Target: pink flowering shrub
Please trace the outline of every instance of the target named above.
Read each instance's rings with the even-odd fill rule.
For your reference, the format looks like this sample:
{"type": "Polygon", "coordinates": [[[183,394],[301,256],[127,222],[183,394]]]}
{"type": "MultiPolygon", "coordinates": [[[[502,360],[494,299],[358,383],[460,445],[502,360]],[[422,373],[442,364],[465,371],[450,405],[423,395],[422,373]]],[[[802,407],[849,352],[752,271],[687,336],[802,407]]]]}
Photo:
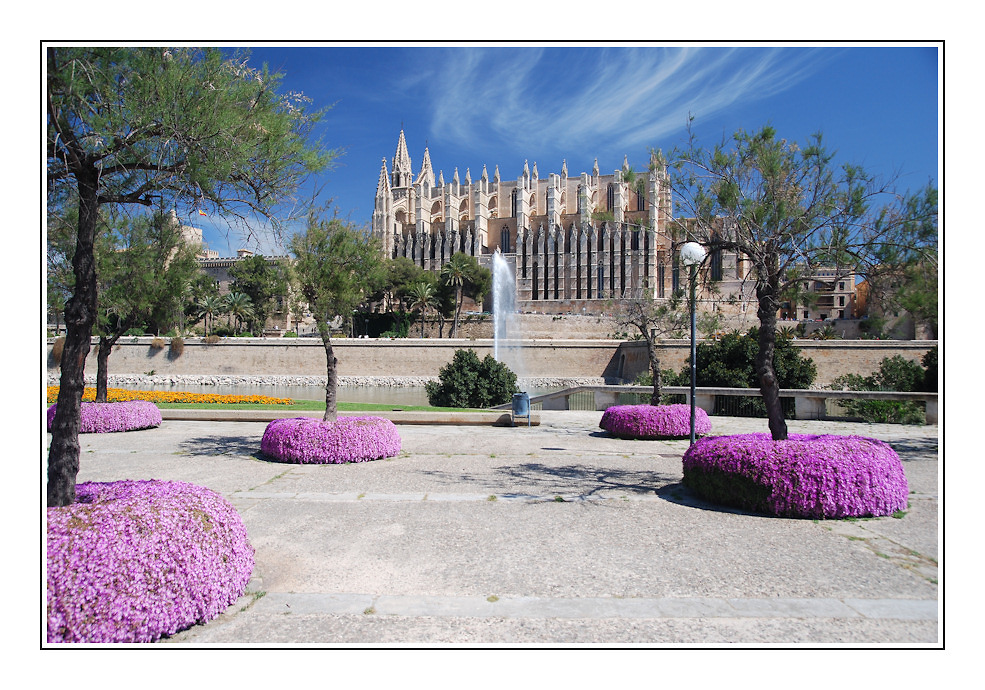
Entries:
{"type": "MultiPolygon", "coordinates": [[[[642,439],[653,439],[683,437],[690,437],[690,404],[678,404],[654,406],[646,404],[614,406],[605,409],[599,427],[621,438],[642,439]]],[[[711,423],[706,412],[702,409],[695,407],[695,435],[703,435],[711,432],[711,423]]]]}
{"type": "MultiPolygon", "coordinates": [[[[122,432],[160,426],[163,418],[158,407],[153,403],[141,400],[132,401],[105,403],[85,402],[81,403],[81,416],[80,433],[122,432]]],[[[58,404],[52,404],[47,411],[47,429],[50,431],[58,404]]]]}
{"type": "Polygon", "coordinates": [[[268,424],[261,442],[261,452],[279,461],[300,464],[315,464],[359,462],[380,459],[397,455],[401,448],[401,440],[394,424],[389,420],[377,417],[339,417],[333,422],[301,417],[275,420],[268,424]]]}
{"type": "Polygon", "coordinates": [[[77,503],[64,507],[47,508],[47,642],[151,642],[217,616],[244,593],[254,566],[254,552],[239,514],[225,499],[207,488],[181,482],[151,480],[77,484],[77,503]]]}
{"type": "Polygon", "coordinates": [[[899,456],[888,444],[878,440],[856,436],[814,435],[790,435],[785,441],[773,441],[769,433],[709,437],[697,441],[683,456],[683,484],[709,501],[742,509],[785,517],[830,518],[885,516],[907,508],[908,484],[899,456]]]}

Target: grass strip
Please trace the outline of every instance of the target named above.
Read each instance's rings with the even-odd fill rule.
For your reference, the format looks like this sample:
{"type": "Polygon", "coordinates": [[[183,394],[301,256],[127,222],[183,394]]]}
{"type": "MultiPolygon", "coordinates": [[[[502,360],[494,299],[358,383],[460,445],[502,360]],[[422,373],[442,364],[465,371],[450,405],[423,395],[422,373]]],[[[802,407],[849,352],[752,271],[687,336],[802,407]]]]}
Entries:
{"type": "MultiPolygon", "coordinates": [[[[295,400],[293,405],[235,404],[189,403],[158,403],[159,409],[265,410],[292,411],[302,412],[317,411],[325,411],[325,401],[295,400]]],[[[482,412],[487,410],[462,408],[447,408],[412,405],[399,405],[383,403],[361,403],[339,402],[336,409],[341,412],[378,412],[401,411],[462,412],[482,412]]]]}

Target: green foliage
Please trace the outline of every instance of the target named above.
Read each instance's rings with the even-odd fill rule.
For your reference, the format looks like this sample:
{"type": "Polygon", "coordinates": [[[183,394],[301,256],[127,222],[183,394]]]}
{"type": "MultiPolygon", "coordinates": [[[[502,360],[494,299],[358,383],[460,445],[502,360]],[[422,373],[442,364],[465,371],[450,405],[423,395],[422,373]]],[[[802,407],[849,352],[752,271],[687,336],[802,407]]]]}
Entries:
{"type": "Polygon", "coordinates": [[[311,213],[306,231],[293,236],[290,245],[296,259],[293,268],[297,284],[315,319],[321,339],[326,351],[326,405],[325,420],[334,419],[337,413],[337,363],[332,348],[330,322],[340,316],[349,323],[357,307],[383,284],[383,262],[380,257],[380,248],[376,240],[336,217],[328,221],[320,220],[311,213]]]}
{"type": "MultiPolygon", "coordinates": [[[[68,357],[63,361],[60,399],[53,425],[48,461],[47,505],[62,506],[74,502],[78,460],[78,433],[83,382],[84,350],[96,319],[97,289],[95,265],[95,247],[100,207],[205,209],[225,218],[244,220],[249,231],[252,219],[268,221],[274,232],[289,226],[307,205],[299,196],[311,174],[325,168],[335,155],[308,141],[321,113],[307,112],[308,99],[294,92],[279,94],[281,75],[249,67],[246,54],[238,53],[228,60],[218,48],[101,46],[49,47],[45,50],[46,178],[49,208],[77,209],[72,296],[65,303],[68,357]]],[[[57,307],[65,293],[54,289],[57,307]]]]}
{"type": "MultiPolygon", "coordinates": [[[[925,390],[930,369],[926,370],[915,362],[906,359],[899,354],[882,360],[878,370],[867,376],[852,373],[841,376],[834,380],[830,388],[836,390],[915,392],[925,390]]],[[[874,423],[921,424],[925,422],[925,403],[912,401],[870,400],[845,400],[840,403],[850,414],[874,423]]],[[[924,365],[932,364],[934,383],[936,383],[936,347],[923,357],[924,365]]]]}
{"type": "Polygon", "coordinates": [[[456,350],[452,361],[440,370],[438,382],[431,381],[426,384],[426,391],[430,405],[437,407],[484,408],[507,403],[511,400],[513,394],[519,392],[516,382],[516,375],[505,365],[497,361],[491,355],[487,355],[480,361],[473,349],[456,350]]]}
{"type": "MultiPolygon", "coordinates": [[[[752,327],[745,336],[736,331],[727,333],[713,343],[701,343],[696,346],[697,361],[696,372],[697,384],[701,386],[750,388],[759,388],[759,380],[755,370],[755,358],[758,352],[758,329],[752,327]]],[[[778,338],[775,345],[773,366],[776,371],[780,388],[802,389],[810,387],[817,375],[816,366],[812,360],[801,355],[799,349],[788,338],[778,338]]],[[[681,375],[689,377],[689,366],[682,369],[681,375]]]]}
{"type": "Polygon", "coordinates": [[[926,392],[938,392],[938,346],[935,346],[925,354],[921,361],[925,371],[923,386],[922,390],[926,392]]]}
{"type": "MultiPolygon", "coordinates": [[[[755,367],[755,359],[758,352],[758,329],[752,328],[744,335],[734,331],[727,333],[714,342],[698,344],[696,348],[696,385],[704,387],[759,388],[760,384],[755,367]]],[[[816,364],[809,358],[803,357],[791,339],[783,337],[776,339],[773,363],[780,389],[805,389],[810,387],[817,375],[816,364]]],[[[729,402],[729,415],[762,417],[767,413],[761,398],[735,398],[729,402]]],[[[664,380],[667,385],[690,385],[690,364],[676,376],[664,380]]],[[[793,400],[783,400],[784,413],[787,418],[793,418],[793,400]]],[[[716,408],[725,405],[725,400],[717,399],[716,408]]]]}
{"type": "Polygon", "coordinates": [[[236,261],[229,269],[229,274],[232,279],[230,286],[232,292],[243,293],[249,297],[251,305],[251,313],[248,319],[250,331],[262,331],[270,314],[273,310],[275,298],[279,297],[286,301],[287,297],[287,275],[286,268],[279,261],[271,263],[265,256],[258,254],[236,261]]]}
{"type": "Polygon", "coordinates": [[[457,337],[460,317],[464,296],[467,295],[478,301],[492,288],[492,278],[490,270],[480,266],[476,258],[457,251],[441,269],[442,284],[453,291],[455,296],[454,309],[454,319],[452,337],[457,337]]]}
{"type": "Polygon", "coordinates": [[[251,321],[255,318],[254,306],[249,296],[244,293],[236,292],[232,292],[225,296],[223,303],[224,305],[223,311],[229,313],[235,320],[235,324],[234,335],[239,335],[244,324],[251,321]]]}
{"type": "Polygon", "coordinates": [[[336,217],[326,222],[311,216],[306,232],[293,235],[290,247],[296,258],[294,269],[300,290],[317,322],[320,334],[327,338],[330,321],[339,316],[349,320],[354,310],[374,291],[382,284],[384,278],[377,242],[336,217]]]}
{"type": "MultiPolygon", "coordinates": [[[[722,248],[748,261],[756,289],[761,326],[767,338],[774,339],[775,316],[783,300],[799,298],[798,283],[821,268],[836,267],[841,274],[864,273],[878,264],[896,247],[910,256],[925,256],[937,229],[937,191],[931,186],[914,194],[894,189],[895,179],[879,180],[855,164],[836,164],[833,151],[828,150],[820,133],[813,134],[802,144],[779,137],[770,125],[751,131],[738,130],[732,137],[711,148],[699,146],[690,124],[688,143],[669,156],[670,182],[674,195],[678,229],[701,241],[710,253],[722,248]]],[[[762,379],[770,401],[769,424],[774,440],[784,439],[788,435],[782,411],[775,403],[777,391],[767,366],[762,379]]]]}
{"type": "Polygon", "coordinates": [[[407,293],[407,299],[409,308],[413,311],[418,312],[421,326],[421,338],[424,339],[425,326],[425,322],[429,313],[436,309],[438,299],[435,284],[422,276],[421,280],[409,286],[407,293]]]}

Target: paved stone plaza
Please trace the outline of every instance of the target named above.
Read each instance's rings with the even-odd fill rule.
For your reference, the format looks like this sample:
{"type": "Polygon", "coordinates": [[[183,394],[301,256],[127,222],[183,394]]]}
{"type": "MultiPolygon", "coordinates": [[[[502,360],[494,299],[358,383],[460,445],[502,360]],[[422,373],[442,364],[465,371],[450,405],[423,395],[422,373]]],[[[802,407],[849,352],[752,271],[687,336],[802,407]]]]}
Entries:
{"type": "MultiPolygon", "coordinates": [[[[180,633],[164,644],[466,645],[679,644],[940,644],[937,581],[939,510],[938,427],[790,421],[790,433],[858,434],[890,441],[903,460],[912,495],[906,516],[853,521],[777,519],[724,509],[701,502],[681,486],[681,458],[688,441],[630,441],[611,438],[597,427],[602,412],[542,412],[537,427],[398,425],[404,451],[395,459],[339,466],[297,466],[269,462],[258,453],[265,422],[164,421],[160,428],[129,433],[83,435],[79,482],[154,478],[186,481],[209,487],[227,497],[241,513],[256,551],[256,569],[246,595],[217,620],[180,633]]],[[[765,420],[713,417],[713,434],[767,431],[765,420]]]]}

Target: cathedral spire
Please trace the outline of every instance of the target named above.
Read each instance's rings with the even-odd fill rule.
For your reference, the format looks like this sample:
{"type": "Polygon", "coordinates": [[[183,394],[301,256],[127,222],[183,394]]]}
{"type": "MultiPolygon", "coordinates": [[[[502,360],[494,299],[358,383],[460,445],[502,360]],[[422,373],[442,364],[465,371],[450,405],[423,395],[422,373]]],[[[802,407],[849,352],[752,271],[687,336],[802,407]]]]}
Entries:
{"type": "Polygon", "coordinates": [[[389,194],[390,190],[389,177],[385,158],[382,159],[382,164],[376,193],[378,197],[387,194],[389,194]]]}
{"type": "Polygon", "coordinates": [[[407,149],[405,137],[403,129],[401,128],[395,154],[392,162],[393,172],[393,187],[409,187],[413,178],[411,160],[407,149]]]}
{"type": "Polygon", "coordinates": [[[416,184],[420,185],[422,184],[429,189],[434,186],[434,175],[428,148],[426,146],[425,148],[421,170],[416,180],[416,184]]]}

